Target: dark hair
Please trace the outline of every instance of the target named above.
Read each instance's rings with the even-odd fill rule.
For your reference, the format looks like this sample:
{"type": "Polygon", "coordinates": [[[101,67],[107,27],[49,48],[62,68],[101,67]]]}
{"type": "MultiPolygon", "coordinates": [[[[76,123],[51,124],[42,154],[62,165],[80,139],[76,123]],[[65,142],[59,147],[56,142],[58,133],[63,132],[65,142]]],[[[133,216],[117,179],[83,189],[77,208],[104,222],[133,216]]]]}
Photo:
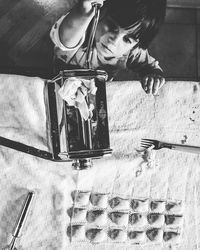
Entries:
{"type": "Polygon", "coordinates": [[[148,47],[151,42],[158,32],[160,26],[164,21],[166,10],[166,0],[106,0],[102,8],[101,13],[101,18],[104,18],[105,16],[109,16],[122,28],[126,29],[128,32],[130,34],[139,40],[139,46],[144,49],[148,47]],[[135,29],[137,23],[141,24],[135,29]]]}

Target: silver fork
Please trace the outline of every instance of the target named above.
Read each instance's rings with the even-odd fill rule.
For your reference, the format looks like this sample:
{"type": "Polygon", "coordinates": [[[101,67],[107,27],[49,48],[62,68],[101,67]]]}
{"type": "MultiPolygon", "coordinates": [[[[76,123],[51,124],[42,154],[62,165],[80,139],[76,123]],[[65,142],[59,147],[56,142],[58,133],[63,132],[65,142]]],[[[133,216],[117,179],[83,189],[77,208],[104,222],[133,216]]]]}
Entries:
{"type": "Polygon", "coordinates": [[[168,143],[152,139],[141,139],[141,146],[146,149],[152,146],[154,146],[153,148],[154,150],[158,150],[164,148],[172,149],[173,150],[177,150],[190,153],[200,154],[200,147],[194,146],[185,145],[179,144],[168,143]]]}

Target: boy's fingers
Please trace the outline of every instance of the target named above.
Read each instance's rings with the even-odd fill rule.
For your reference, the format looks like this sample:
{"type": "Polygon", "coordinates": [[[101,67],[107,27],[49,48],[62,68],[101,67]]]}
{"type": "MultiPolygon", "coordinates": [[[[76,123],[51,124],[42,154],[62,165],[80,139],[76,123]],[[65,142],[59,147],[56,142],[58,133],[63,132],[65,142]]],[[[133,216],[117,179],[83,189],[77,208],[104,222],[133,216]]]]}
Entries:
{"type": "Polygon", "coordinates": [[[150,94],[152,93],[152,89],[153,87],[154,81],[153,77],[148,77],[147,86],[147,93],[150,94]]]}
{"type": "Polygon", "coordinates": [[[142,87],[147,94],[153,94],[153,95],[157,94],[158,90],[165,84],[165,78],[161,77],[162,76],[158,76],[146,75],[148,76],[144,76],[141,80],[142,87]]]}
{"type": "Polygon", "coordinates": [[[97,4],[101,6],[99,7],[102,7],[104,2],[103,0],[95,0],[97,1],[93,0],[83,0],[79,2],[82,2],[82,5],[84,9],[84,12],[85,10],[87,14],[88,13],[92,10],[94,13],[94,9],[93,6],[97,4]]]}
{"type": "Polygon", "coordinates": [[[159,76],[155,75],[156,76],[152,75],[147,75],[145,76],[141,79],[141,81],[142,87],[147,94],[151,94],[155,95],[157,94],[159,89],[165,84],[165,78],[162,77],[158,75],[159,76]]]}
{"type": "Polygon", "coordinates": [[[97,1],[91,0],[93,1],[90,1],[92,5],[98,4],[102,6],[103,6],[104,2],[104,0],[95,0],[97,1]]]}
{"type": "Polygon", "coordinates": [[[142,87],[146,93],[147,89],[147,83],[148,77],[146,76],[144,77],[143,77],[141,81],[142,85],[142,87]]]}
{"type": "Polygon", "coordinates": [[[162,77],[161,76],[160,81],[159,90],[165,83],[165,78],[162,77]]]}
{"type": "Polygon", "coordinates": [[[154,78],[154,81],[152,93],[153,95],[157,94],[158,90],[160,86],[160,79],[158,78],[154,78]]]}

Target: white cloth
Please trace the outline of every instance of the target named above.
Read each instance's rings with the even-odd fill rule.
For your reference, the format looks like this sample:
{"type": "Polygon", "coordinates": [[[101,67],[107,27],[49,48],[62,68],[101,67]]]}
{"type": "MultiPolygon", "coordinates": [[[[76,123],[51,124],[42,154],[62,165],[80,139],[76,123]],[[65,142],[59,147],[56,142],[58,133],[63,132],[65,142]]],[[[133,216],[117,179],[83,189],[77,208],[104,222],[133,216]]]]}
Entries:
{"type": "MultiPolygon", "coordinates": [[[[135,245],[126,240],[122,243],[117,243],[113,241],[106,243],[93,244],[89,241],[85,242],[74,241],[70,243],[69,238],[66,233],[67,228],[70,222],[69,210],[73,205],[73,195],[75,190],[85,191],[85,200],[80,197],[79,202],[89,203],[89,192],[107,194],[111,198],[117,195],[121,197],[136,197],[161,200],[178,200],[184,202],[184,222],[182,226],[182,235],[181,240],[177,248],[182,250],[195,249],[199,242],[200,222],[200,188],[199,184],[200,172],[199,164],[200,160],[199,155],[190,154],[164,149],[156,152],[156,166],[149,170],[143,160],[136,150],[139,146],[141,138],[150,138],[160,139],[170,142],[181,143],[200,146],[199,132],[200,116],[200,93],[199,84],[194,82],[167,82],[157,97],[145,95],[141,89],[139,82],[112,82],[107,85],[110,138],[113,155],[109,157],[92,161],[95,165],[90,169],[78,172],[71,169],[71,163],[57,163],[44,160],[0,146],[0,197],[1,201],[0,212],[1,223],[0,228],[0,250],[9,243],[14,223],[28,190],[34,190],[36,194],[21,238],[16,241],[16,245],[19,249],[46,250],[57,250],[74,249],[79,250],[92,249],[99,250],[111,248],[115,250],[121,248],[134,250],[143,249],[165,250],[169,247],[161,241],[156,243],[148,242],[144,245],[135,245]],[[142,165],[142,172],[139,176],[135,175],[142,165]]],[[[0,75],[0,135],[44,150],[48,148],[46,132],[46,112],[44,102],[44,83],[43,79],[17,76],[0,75]]],[[[107,212],[111,209],[107,202],[102,202],[100,206],[107,206],[107,212]]],[[[86,212],[92,208],[91,204],[86,208],[86,212]]]]}

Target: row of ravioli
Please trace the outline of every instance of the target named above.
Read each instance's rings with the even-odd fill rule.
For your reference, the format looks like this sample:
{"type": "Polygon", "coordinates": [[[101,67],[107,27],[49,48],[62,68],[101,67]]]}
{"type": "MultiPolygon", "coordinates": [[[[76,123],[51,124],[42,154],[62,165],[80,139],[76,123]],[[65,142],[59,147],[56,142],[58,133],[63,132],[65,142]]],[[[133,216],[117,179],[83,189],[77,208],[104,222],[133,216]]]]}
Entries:
{"type": "Polygon", "coordinates": [[[181,235],[180,230],[176,229],[150,228],[146,230],[135,230],[131,229],[125,230],[118,228],[112,228],[104,229],[95,227],[91,228],[86,227],[83,225],[70,225],[67,229],[67,234],[71,241],[90,242],[92,243],[113,242],[119,243],[124,242],[132,244],[136,244],[157,243],[162,243],[179,244],[181,235]]]}
{"type": "Polygon", "coordinates": [[[133,197],[127,198],[121,197],[118,195],[114,196],[109,194],[95,193],[87,191],[73,191],[72,193],[72,197],[74,205],[74,207],[96,207],[101,209],[124,210],[132,210],[135,212],[143,213],[144,212],[162,213],[177,214],[182,214],[183,210],[183,205],[182,201],[178,200],[162,200],[146,198],[131,198],[133,197]]]}
{"type": "Polygon", "coordinates": [[[126,227],[128,225],[139,227],[145,227],[149,226],[160,227],[164,226],[177,227],[181,227],[183,220],[183,216],[179,214],[172,214],[150,213],[143,213],[124,211],[111,211],[95,209],[93,210],[88,210],[85,208],[76,208],[72,207],[67,211],[70,218],[71,223],[92,223],[98,226],[103,226],[107,225],[112,226],[126,227]]]}

